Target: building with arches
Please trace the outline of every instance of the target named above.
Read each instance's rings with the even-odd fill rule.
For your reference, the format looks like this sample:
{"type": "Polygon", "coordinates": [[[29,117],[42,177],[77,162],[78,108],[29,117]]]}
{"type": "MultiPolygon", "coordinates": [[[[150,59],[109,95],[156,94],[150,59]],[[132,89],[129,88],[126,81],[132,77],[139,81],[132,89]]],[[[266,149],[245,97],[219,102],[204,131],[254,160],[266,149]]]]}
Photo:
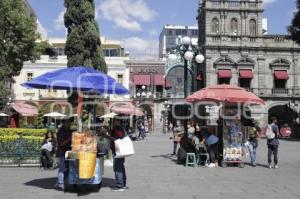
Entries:
{"type": "Polygon", "coordinates": [[[267,107],[265,110],[259,109],[251,115],[256,115],[262,125],[266,124],[271,116],[277,116],[281,123],[286,122],[291,123],[296,118],[299,113],[300,107],[300,62],[299,58],[300,52],[300,47],[293,42],[288,35],[267,35],[263,27],[263,13],[264,9],[262,0],[202,0],[199,4],[197,20],[198,18],[199,37],[198,44],[203,50],[206,60],[199,69],[203,75],[202,81],[204,86],[223,83],[228,84],[235,84],[250,90],[266,101],[267,107]],[[285,113],[294,116],[290,117],[277,113],[285,113]]]}

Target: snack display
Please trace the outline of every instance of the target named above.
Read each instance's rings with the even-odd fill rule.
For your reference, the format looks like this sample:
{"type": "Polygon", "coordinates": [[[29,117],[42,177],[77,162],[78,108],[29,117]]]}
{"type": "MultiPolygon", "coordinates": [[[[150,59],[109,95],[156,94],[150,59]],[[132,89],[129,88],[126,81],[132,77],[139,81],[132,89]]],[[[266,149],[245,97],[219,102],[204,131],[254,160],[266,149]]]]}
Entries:
{"type": "Polygon", "coordinates": [[[81,133],[75,132],[72,135],[72,151],[75,152],[96,152],[97,148],[97,140],[95,135],[89,131],[86,131],[81,133]]]}

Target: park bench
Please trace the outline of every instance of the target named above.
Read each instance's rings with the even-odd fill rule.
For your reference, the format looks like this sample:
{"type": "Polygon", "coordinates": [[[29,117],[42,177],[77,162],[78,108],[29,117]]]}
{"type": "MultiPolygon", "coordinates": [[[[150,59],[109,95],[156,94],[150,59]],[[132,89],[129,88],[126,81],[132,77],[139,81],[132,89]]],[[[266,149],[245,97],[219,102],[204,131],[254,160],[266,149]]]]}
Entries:
{"type": "Polygon", "coordinates": [[[41,157],[40,150],[41,142],[38,140],[26,140],[21,137],[15,140],[7,141],[0,140],[0,165],[3,166],[13,165],[16,166],[41,166],[41,157]]]}

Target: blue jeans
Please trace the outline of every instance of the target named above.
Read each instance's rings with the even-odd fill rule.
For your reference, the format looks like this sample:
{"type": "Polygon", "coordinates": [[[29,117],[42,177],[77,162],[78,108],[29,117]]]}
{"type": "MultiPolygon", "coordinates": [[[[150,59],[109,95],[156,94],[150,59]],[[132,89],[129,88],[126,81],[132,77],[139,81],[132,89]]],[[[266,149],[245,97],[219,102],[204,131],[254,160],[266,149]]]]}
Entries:
{"type": "Polygon", "coordinates": [[[173,147],[173,154],[175,155],[177,151],[178,142],[174,142],[173,147]]]}
{"type": "Polygon", "coordinates": [[[256,155],[257,143],[253,142],[250,142],[251,147],[250,145],[249,148],[249,150],[250,154],[251,164],[255,164],[256,160],[256,155]]]}
{"type": "Polygon", "coordinates": [[[65,163],[65,158],[64,156],[62,157],[58,157],[58,162],[59,166],[58,173],[58,186],[62,188],[64,188],[64,179],[65,163]]]}
{"type": "Polygon", "coordinates": [[[124,163],[125,162],[125,158],[114,158],[114,162],[113,167],[115,174],[116,183],[116,187],[121,188],[126,186],[126,175],[124,163]]]}

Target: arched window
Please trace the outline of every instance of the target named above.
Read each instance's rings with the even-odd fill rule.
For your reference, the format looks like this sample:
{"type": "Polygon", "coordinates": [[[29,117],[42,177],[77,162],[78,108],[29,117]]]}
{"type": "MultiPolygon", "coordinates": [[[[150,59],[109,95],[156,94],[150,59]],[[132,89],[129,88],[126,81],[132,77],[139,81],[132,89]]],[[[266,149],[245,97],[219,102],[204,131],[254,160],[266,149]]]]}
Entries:
{"type": "Polygon", "coordinates": [[[235,35],[237,35],[238,31],[238,23],[237,19],[233,18],[231,21],[231,29],[230,29],[232,34],[235,35]]]}
{"type": "Polygon", "coordinates": [[[257,32],[256,29],[257,31],[256,24],[256,20],[252,19],[251,19],[249,23],[249,27],[250,35],[256,35],[257,33],[257,32]]]}
{"type": "Polygon", "coordinates": [[[212,33],[219,33],[219,20],[216,18],[215,17],[212,21],[212,33]]]}

